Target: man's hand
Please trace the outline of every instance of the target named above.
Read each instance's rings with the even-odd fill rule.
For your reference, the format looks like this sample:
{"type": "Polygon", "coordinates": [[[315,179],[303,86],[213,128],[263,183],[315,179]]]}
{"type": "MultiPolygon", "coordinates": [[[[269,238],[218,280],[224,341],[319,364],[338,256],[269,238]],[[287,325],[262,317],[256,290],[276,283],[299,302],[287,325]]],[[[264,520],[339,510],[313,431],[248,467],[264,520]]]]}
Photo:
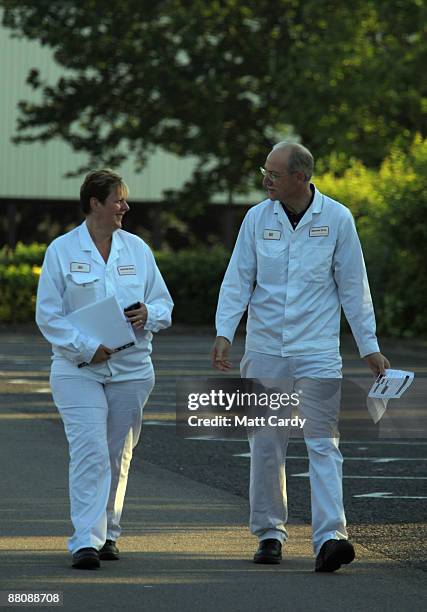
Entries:
{"type": "Polygon", "coordinates": [[[390,364],[387,358],[379,352],[378,352],[367,355],[364,358],[368,366],[376,377],[380,374],[385,375],[385,368],[390,368],[390,364]]]}
{"type": "Polygon", "coordinates": [[[112,349],[110,349],[101,344],[97,349],[90,363],[93,364],[101,363],[108,360],[113,352],[112,349]]]}
{"type": "Polygon", "coordinates": [[[212,366],[216,369],[223,371],[227,371],[231,369],[232,365],[229,359],[229,349],[231,344],[227,338],[220,336],[218,336],[215,340],[211,353],[212,366]]]}
{"type": "Polygon", "coordinates": [[[132,310],[126,311],[125,314],[128,320],[136,330],[144,328],[148,316],[148,312],[146,306],[142,303],[139,309],[132,310]]]}

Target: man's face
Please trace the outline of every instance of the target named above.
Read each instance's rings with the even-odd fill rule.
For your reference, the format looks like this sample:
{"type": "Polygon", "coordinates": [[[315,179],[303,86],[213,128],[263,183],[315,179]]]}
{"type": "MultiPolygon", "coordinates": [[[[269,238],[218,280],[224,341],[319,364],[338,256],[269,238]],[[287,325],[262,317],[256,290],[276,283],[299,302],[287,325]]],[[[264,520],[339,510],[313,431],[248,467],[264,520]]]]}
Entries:
{"type": "Polygon", "coordinates": [[[295,176],[288,172],[288,161],[289,151],[279,149],[271,152],[267,157],[264,167],[268,174],[263,179],[263,186],[267,191],[268,197],[272,200],[279,200],[284,202],[293,196],[297,187],[295,176]]]}
{"type": "Polygon", "coordinates": [[[96,200],[98,204],[93,212],[97,219],[97,221],[104,229],[114,231],[122,227],[122,221],[124,214],[130,209],[125,198],[125,193],[124,189],[120,187],[115,187],[110,193],[103,204],[96,200]]]}

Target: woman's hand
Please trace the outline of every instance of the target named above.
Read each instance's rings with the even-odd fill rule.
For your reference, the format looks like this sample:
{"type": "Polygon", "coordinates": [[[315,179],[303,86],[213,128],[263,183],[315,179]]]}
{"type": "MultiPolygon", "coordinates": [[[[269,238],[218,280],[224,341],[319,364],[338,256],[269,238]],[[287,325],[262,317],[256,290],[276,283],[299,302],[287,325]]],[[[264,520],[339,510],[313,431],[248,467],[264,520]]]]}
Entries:
{"type": "Polygon", "coordinates": [[[126,311],[125,314],[128,320],[136,330],[143,329],[148,317],[148,312],[145,304],[141,304],[140,308],[132,310],[126,311]]]}
{"type": "Polygon", "coordinates": [[[110,357],[113,352],[112,349],[110,349],[101,344],[97,349],[90,363],[93,364],[101,363],[107,361],[110,357]]]}

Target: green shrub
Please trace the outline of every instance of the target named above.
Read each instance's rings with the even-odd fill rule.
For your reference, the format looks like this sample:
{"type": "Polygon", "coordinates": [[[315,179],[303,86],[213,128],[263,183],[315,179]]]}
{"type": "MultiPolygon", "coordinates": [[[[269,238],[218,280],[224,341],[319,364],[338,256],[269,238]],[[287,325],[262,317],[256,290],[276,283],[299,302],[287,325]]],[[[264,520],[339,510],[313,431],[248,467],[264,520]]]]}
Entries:
{"type": "MultiPolygon", "coordinates": [[[[229,254],[223,247],[217,246],[211,249],[202,248],[177,252],[159,252],[155,254],[157,263],[164,277],[175,303],[174,321],[178,323],[199,324],[213,324],[219,288],[229,259],[229,254]]],[[[27,263],[0,265],[0,322],[21,322],[34,320],[36,292],[40,266],[27,263]]],[[[21,257],[38,256],[39,250],[31,244],[31,252],[19,247],[19,255],[12,255],[9,261],[16,261],[21,257]]],[[[40,244],[40,252],[46,247],[40,244]]]]}
{"type": "Polygon", "coordinates": [[[172,253],[156,252],[156,260],[175,303],[173,318],[175,322],[193,324],[206,324],[213,325],[219,289],[231,254],[221,246],[216,246],[210,249],[206,248],[200,248],[172,253]]]}
{"type": "Polygon", "coordinates": [[[326,173],[315,180],[320,190],[349,206],[355,216],[364,251],[377,316],[378,332],[408,338],[427,335],[427,179],[427,140],[417,135],[409,150],[404,150],[396,144],[377,172],[368,170],[359,162],[353,162],[342,176],[326,173]]]}
{"type": "Polygon", "coordinates": [[[25,322],[34,320],[37,284],[40,271],[39,267],[27,264],[0,266],[0,322],[25,322]]]}
{"type": "MultiPolygon", "coordinates": [[[[427,157],[427,140],[417,136],[408,152],[396,145],[378,171],[368,170],[359,161],[352,161],[344,173],[329,171],[314,179],[320,190],[350,207],[355,216],[364,251],[376,311],[379,334],[412,338],[427,335],[427,188],[426,179],[427,157]]],[[[219,246],[211,248],[201,247],[178,252],[157,252],[156,259],[175,303],[174,322],[180,323],[213,325],[218,292],[229,258],[229,251],[219,246]]],[[[0,250],[0,321],[18,321],[33,320],[38,268],[42,262],[46,245],[34,243],[30,245],[19,244],[12,253],[5,248],[0,250]]]]}
{"type": "Polygon", "coordinates": [[[390,155],[381,166],[376,186],[376,190],[381,200],[381,213],[373,216],[373,233],[386,254],[382,265],[386,279],[382,309],[384,328],[388,333],[408,338],[426,335],[427,331],[427,201],[427,140],[419,136],[414,139],[411,149],[406,153],[397,146],[393,148],[390,155]]]}
{"type": "Polygon", "coordinates": [[[13,250],[6,246],[2,247],[0,250],[0,265],[19,265],[25,263],[31,265],[41,266],[42,264],[46,248],[46,244],[43,244],[34,242],[28,245],[21,242],[18,242],[16,246],[13,250]]]}

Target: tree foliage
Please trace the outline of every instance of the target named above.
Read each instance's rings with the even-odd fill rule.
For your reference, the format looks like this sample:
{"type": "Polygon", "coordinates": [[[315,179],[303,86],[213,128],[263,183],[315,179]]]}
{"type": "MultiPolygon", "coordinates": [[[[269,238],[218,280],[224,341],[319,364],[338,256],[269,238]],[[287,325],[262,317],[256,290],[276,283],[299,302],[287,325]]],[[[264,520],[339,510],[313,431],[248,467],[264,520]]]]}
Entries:
{"type": "MultiPolygon", "coordinates": [[[[383,335],[411,338],[427,338],[427,233],[427,182],[426,178],[427,156],[427,140],[417,135],[407,150],[394,145],[377,172],[356,161],[341,175],[340,164],[332,160],[331,167],[337,166],[337,174],[332,170],[316,179],[316,187],[350,207],[356,218],[365,256],[370,283],[373,294],[379,332],[383,335]]],[[[211,324],[214,315],[219,287],[229,259],[229,252],[223,248],[202,246],[176,252],[157,252],[156,259],[175,300],[174,318],[177,322],[211,324]]],[[[14,316],[29,321],[34,314],[36,279],[46,246],[36,244],[28,245],[18,244],[15,250],[0,249],[0,286],[3,292],[0,302],[0,321],[12,321],[14,316]],[[15,308],[19,297],[19,313],[15,308]]]]}
{"type": "Polygon", "coordinates": [[[315,182],[319,188],[349,206],[355,215],[364,250],[371,287],[373,291],[379,330],[390,335],[412,338],[427,335],[427,226],[425,222],[427,215],[427,140],[417,134],[408,148],[403,149],[395,144],[377,172],[369,170],[357,161],[340,177],[328,172],[315,182]]]}
{"type": "Polygon", "coordinates": [[[34,68],[28,76],[28,82],[43,95],[41,103],[21,102],[17,142],[63,138],[74,150],[88,153],[87,168],[102,163],[116,166],[132,152],[142,168],[154,146],[181,156],[193,155],[199,160],[194,173],[180,195],[186,201],[204,201],[216,192],[243,193],[255,184],[256,171],[273,141],[293,134],[300,138],[320,158],[331,152],[360,159],[369,166],[379,165],[398,137],[404,148],[416,132],[427,135],[426,37],[426,4],[421,0],[354,0],[350,3],[325,0],[221,0],[164,0],[157,2],[146,0],[0,0],[5,9],[3,23],[17,35],[34,39],[51,48],[64,73],[53,86],[34,68]]]}

